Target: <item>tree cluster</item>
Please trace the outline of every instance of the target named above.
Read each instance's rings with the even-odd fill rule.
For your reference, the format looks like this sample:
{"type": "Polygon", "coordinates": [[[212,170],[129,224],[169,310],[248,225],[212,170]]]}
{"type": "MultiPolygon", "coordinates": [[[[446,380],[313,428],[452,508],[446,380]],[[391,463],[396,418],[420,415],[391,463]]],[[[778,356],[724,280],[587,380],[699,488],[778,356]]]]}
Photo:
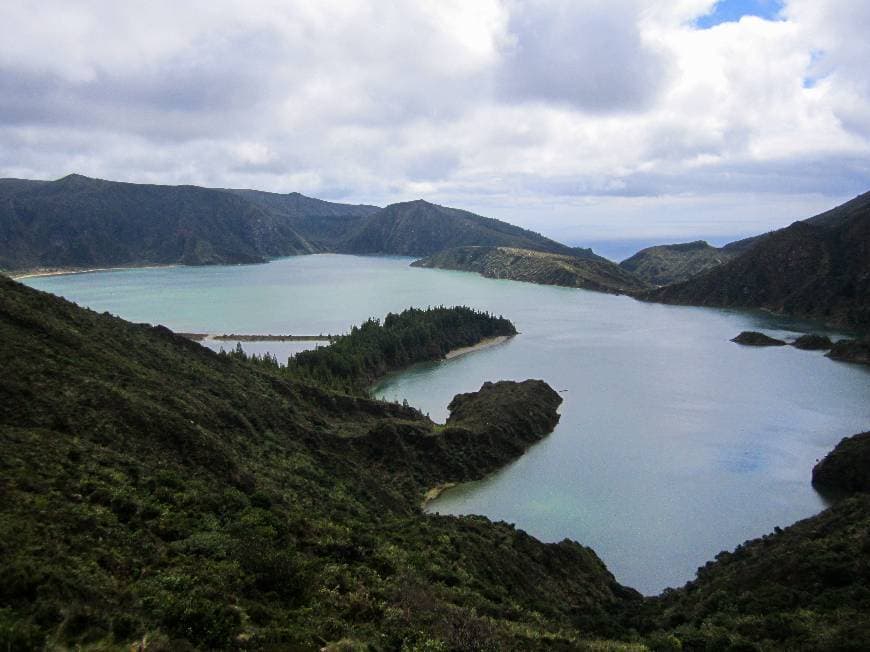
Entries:
{"type": "Polygon", "coordinates": [[[509,320],[463,306],[446,308],[440,307],[422,309],[410,308],[398,314],[389,313],[384,320],[370,319],[359,326],[354,326],[349,334],[341,337],[330,346],[299,353],[289,361],[287,371],[296,377],[319,385],[360,394],[379,377],[418,362],[440,360],[451,350],[476,344],[488,338],[515,335],[517,330],[509,320]]]}

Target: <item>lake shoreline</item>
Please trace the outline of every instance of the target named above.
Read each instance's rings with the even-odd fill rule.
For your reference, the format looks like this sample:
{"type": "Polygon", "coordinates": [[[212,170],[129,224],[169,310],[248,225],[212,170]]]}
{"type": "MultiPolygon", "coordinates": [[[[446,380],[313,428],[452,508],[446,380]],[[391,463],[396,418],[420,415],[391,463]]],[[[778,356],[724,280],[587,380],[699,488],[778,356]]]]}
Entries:
{"type": "Polygon", "coordinates": [[[425,511],[428,504],[435,500],[445,491],[458,485],[458,482],[447,482],[435,486],[427,490],[421,502],[420,507],[421,510],[425,511]]]}
{"type": "Polygon", "coordinates": [[[84,274],[99,272],[118,271],[129,270],[173,268],[179,266],[176,264],[150,264],[148,265],[132,265],[112,267],[88,268],[37,268],[30,270],[8,273],[9,277],[13,280],[18,281],[29,278],[60,276],[84,274]]]}
{"type": "Polygon", "coordinates": [[[501,344],[515,336],[512,335],[510,336],[499,336],[485,339],[474,345],[466,347],[462,347],[449,351],[444,357],[445,361],[480,350],[501,344]]]}
{"type": "MultiPolygon", "coordinates": [[[[450,489],[426,507],[427,512],[480,514],[511,523],[544,540],[576,539],[596,551],[620,581],[650,595],[693,579],[696,570],[720,551],[823,510],[824,503],[804,479],[812,464],[846,435],[868,429],[870,378],[863,370],[791,349],[745,351],[728,341],[742,330],[767,330],[783,340],[805,331],[806,325],[755,311],[672,307],[594,293],[524,283],[492,281],[476,274],[407,268],[406,259],[325,254],[283,258],[266,265],[217,266],[34,279],[26,283],[135,322],[161,322],[183,331],[237,334],[322,334],[346,332],[354,324],[408,308],[457,302],[513,319],[523,338],[488,355],[464,357],[453,363],[436,359],[378,380],[375,396],[411,404],[442,424],[448,415],[445,408],[458,392],[476,391],[485,380],[541,378],[557,389],[567,388],[560,426],[530,454],[469,489],[450,489]],[[665,533],[678,537],[679,547],[665,533]]],[[[277,351],[281,343],[243,344],[247,352],[277,351]]],[[[422,486],[412,501],[417,508],[429,487],[422,486]]],[[[215,348],[234,349],[235,342],[208,342],[215,348]]]]}

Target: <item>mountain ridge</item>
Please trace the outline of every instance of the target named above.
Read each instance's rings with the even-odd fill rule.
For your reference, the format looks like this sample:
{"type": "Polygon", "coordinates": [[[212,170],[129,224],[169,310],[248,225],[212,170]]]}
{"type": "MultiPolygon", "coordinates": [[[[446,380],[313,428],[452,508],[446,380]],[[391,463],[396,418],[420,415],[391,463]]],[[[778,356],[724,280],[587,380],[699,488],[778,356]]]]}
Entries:
{"type": "MultiPolygon", "coordinates": [[[[579,250],[557,242],[532,231],[504,222],[472,213],[468,211],[442,206],[419,199],[411,201],[392,204],[366,218],[339,246],[341,253],[372,254],[388,253],[415,256],[425,256],[457,246],[508,246],[571,255],[583,255],[584,250],[579,250]]],[[[592,253],[590,257],[599,258],[592,253]]]]}
{"type": "Polygon", "coordinates": [[[16,273],[41,268],[79,269],[164,264],[204,265],[265,262],[275,257],[329,252],[355,254],[426,255],[451,246],[476,244],[518,246],[596,260],[601,258],[589,250],[566,246],[527,229],[465,211],[416,200],[384,207],[329,202],[294,193],[281,194],[247,189],[206,188],[192,185],[172,186],[111,181],[74,174],[52,181],[0,179],[0,268],[16,273]]]}
{"type": "Polygon", "coordinates": [[[679,283],[662,287],[639,295],[644,300],[678,304],[759,309],[819,321],[833,326],[870,330],[870,193],[866,193],[842,205],[808,220],[797,221],[786,227],[757,238],[740,254],[723,264],[679,283]]]}

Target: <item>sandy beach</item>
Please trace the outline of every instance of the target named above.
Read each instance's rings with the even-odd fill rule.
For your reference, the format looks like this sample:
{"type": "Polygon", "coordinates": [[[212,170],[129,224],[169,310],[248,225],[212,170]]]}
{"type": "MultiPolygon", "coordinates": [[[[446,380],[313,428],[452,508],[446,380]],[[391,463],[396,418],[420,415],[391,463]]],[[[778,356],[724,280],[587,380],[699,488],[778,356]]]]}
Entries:
{"type": "Polygon", "coordinates": [[[425,494],[421,504],[421,509],[425,509],[428,503],[436,499],[445,491],[458,485],[454,482],[449,482],[447,483],[443,483],[429,489],[425,494]]]}
{"type": "Polygon", "coordinates": [[[162,265],[152,265],[130,266],[99,268],[88,268],[84,269],[74,268],[40,269],[18,273],[10,274],[10,278],[14,280],[19,280],[28,278],[52,276],[79,274],[110,271],[117,271],[129,269],[146,269],[169,268],[178,266],[174,264],[164,264],[162,265]]]}
{"type": "Polygon", "coordinates": [[[445,359],[450,359],[485,348],[497,345],[509,340],[512,336],[500,336],[486,339],[473,346],[459,348],[452,350],[445,355],[445,359]]]}

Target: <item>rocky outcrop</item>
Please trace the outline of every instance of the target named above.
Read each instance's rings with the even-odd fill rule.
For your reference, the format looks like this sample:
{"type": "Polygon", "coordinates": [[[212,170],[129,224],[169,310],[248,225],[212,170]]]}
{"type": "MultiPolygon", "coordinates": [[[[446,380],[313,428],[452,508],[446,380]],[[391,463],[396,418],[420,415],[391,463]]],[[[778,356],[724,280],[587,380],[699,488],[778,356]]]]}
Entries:
{"type": "Polygon", "coordinates": [[[414,262],[412,266],[476,272],[486,277],[530,282],[538,284],[580,288],[611,293],[633,293],[649,287],[645,282],[610,261],[578,257],[510,247],[479,247],[475,246],[450,249],[414,262]]]}
{"type": "Polygon", "coordinates": [[[833,344],[829,337],[817,334],[806,334],[799,337],[790,344],[798,349],[807,350],[826,350],[831,348],[833,344]]]}
{"type": "Polygon", "coordinates": [[[870,432],[865,432],[841,440],[833,450],[812,469],[812,481],[815,486],[824,489],[831,489],[848,493],[854,493],[859,492],[870,493],[870,432]]]}
{"type": "Polygon", "coordinates": [[[774,338],[762,333],[754,331],[744,331],[730,341],[743,345],[750,346],[782,346],[786,344],[785,341],[774,338]]]}
{"type": "Polygon", "coordinates": [[[518,457],[530,446],[552,432],[559,420],[557,409],[563,399],[542,380],[527,380],[522,382],[507,381],[485,382],[479,391],[456,395],[448,407],[450,415],[445,425],[431,429],[424,423],[382,422],[363,436],[349,442],[353,448],[365,452],[371,461],[389,468],[393,472],[404,470],[419,487],[479,479],[518,457]]]}
{"type": "Polygon", "coordinates": [[[870,364],[870,338],[854,339],[840,340],[833,345],[827,356],[835,360],[863,364],[870,364]]]}

